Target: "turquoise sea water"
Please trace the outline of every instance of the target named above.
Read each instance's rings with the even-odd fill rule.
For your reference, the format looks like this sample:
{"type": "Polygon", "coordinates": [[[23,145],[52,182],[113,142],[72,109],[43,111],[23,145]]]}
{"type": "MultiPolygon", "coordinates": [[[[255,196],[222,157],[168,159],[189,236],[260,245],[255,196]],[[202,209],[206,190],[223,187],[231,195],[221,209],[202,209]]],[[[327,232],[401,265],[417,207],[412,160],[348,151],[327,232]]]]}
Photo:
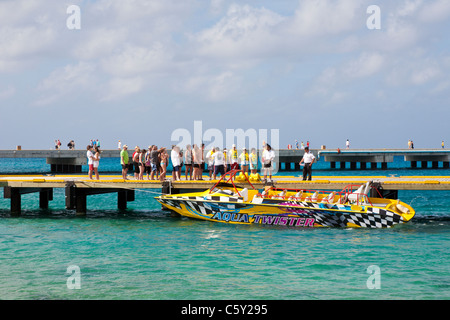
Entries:
{"type": "MultiPolygon", "coordinates": [[[[450,299],[449,253],[450,235],[450,192],[399,191],[399,198],[413,205],[417,212],[413,222],[388,229],[302,229],[276,226],[245,226],[206,222],[172,216],[153,199],[154,194],[145,190],[136,191],[136,201],[128,203],[128,209],[124,212],[117,210],[117,194],[88,196],[88,214],[84,217],[77,217],[73,211],[65,210],[64,190],[56,190],[48,210],[38,209],[38,194],[22,195],[22,215],[17,218],[9,215],[9,199],[4,199],[0,189],[0,299],[170,299],[184,300],[255,299],[298,300],[307,299],[405,299],[450,299]],[[80,280],[78,289],[71,289],[77,275],[80,280]],[[67,271],[70,266],[78,268],[79,274],[67,271]],[[367,270],[379,270],[378,276],[367,270]]],[[[317,175],[450,175],[450,170],[411,170],[398,160],[386,171],[331,171],[320,161],[313,172],[317,175]]],[[[20,172],[25,165],[29,172],[47,172],[50,168],[37,159],[14,160],[0,159],[2,172],[20,172]]],[[[102,169],[106,171],[118,170],[115,162],[111,159],[110,168],[105,158],[102,169]]]]}

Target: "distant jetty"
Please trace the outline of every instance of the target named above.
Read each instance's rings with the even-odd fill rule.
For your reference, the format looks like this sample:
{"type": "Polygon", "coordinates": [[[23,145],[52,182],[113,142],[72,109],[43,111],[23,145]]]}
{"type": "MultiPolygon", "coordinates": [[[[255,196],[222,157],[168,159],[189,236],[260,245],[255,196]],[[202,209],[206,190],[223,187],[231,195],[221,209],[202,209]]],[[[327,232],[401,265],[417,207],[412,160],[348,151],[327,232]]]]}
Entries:
{"type": "MultiPolygon", "coordinates": [[[[424,169],[431,168],[442,168],[446,169],[450,168],[450,150],[440,149],[355,149],[347,150],[325,149],[312,149],[313,154],[318,158],[330,163],[331,169],[348,169],[353,170],[358,169],[387,170],[387,163],[394,162],[394,156],[403,156],[405,161],[410,162],[411,168],[420,168],[424,169]]],[[[0,150],[0,158],[41,158],[46,159],[46,163],[51,166],[51,172],[56,173],[82,173],[82,166],[87,164],[86,150],[23,150],[19,150],[0,150]]],[[[276,152],[275,163],[278,171],[299,171],[300,167],[299,162],[304,154],[304,150],[298,149],[281,149],[276,152]]],[[[119,159],[119,150],[102,150],[101,158],[115,158],[119,159]]],[[[258,149],[258,157],[263,152],[258,149]]],[[[129,150],[130,157],[134,150],[129,150]]],[[[132,169],[132,163],[129,168],[132,169]]]]}

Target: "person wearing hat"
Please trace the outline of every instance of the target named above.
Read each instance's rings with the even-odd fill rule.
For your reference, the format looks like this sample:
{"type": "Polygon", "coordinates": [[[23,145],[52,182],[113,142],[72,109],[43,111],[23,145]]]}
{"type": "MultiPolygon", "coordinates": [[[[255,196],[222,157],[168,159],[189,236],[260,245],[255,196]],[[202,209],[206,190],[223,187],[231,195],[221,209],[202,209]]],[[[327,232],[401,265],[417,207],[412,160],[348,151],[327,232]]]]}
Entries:
{"type": "Polygon", "coordinates": [[[270,145],[263,142],[263,148],[262,157],[261,159],[264,171],[264,177],[263,181],[264,183],[268,182],[267,179],[267,175],[269,175],[269,179],[272,183],[272,162],[273,162],[275,158],[275,154],[270,145]]]}
{"type": "Polygon", "coordinates": [[[300,167],[304,162],[303,173],[303,180],[306,181],[308,176],[308,180],[311,181],[312,175],[312,165],[315,161],[315,158],[313,154],[309,151],[309,147],[306,147],[305,150],[303,157],[299,163],[300,167]]]}
{"type": "Polygon", "coordinates": [[[128,167],[129,163],[128,147],[126,144],[123,146],[123,150],[120,153],[121,162],[122,170],[122,176],[125,181],[127,178],[128,167]]]}
{"type": "Polygon", "coordinates": [[[233,143],[232,148],[230,151],[230,155],[229,159],[231,167],[231,170],[237,169],[239,168],[238,161],[238,155],[236,147],[235,143],[234,145],[233,143]]]}
{"type": "Polygon", "coordinates": [[[248,171],[249,163],[249,155],[246,148],[244,147],[242,152],[239,157],[240,158],[241,166],[241,170],[245,173],[249,172],[248,171]]]}

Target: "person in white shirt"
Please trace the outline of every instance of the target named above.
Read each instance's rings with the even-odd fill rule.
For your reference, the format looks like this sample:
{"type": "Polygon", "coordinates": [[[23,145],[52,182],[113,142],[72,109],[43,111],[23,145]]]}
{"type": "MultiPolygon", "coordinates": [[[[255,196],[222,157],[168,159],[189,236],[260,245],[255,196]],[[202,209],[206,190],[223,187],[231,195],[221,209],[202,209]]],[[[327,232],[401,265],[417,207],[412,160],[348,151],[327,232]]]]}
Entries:
{"type": "Polygon", "coordinates": [[[275,158],[275,154],[270,145],[266,144],[264,148],[264,150],[262,154],[262,162],[264,170],[264,182],[266,182],[267,174],[269,174],[269,178],[271,181],[272,177],[272,163],[275,158]]]}
{"type": "Polygon", "coordinates": [[[89,175],[89,179],[92,179],[92,175],[94,170],[94,154],[92,151],[93,146],[89,145],[87,147],[87,152],[86,154],[88,159],[89,175]]]}
{"type": "Polygon", "coordinates": [[[173,181],[175,181],[180,180],[180,176],[179,171],[181,163],[180,158],[180,154],[179,147],[178,147],[174,145],[173,147],[172,145],[171,158],[173,168],[172,171],[173,181]]]}
{"type": "Polygon", "coordinates": [[[305,150],[303,157],[299,163],[300,167],[304,162],[303,175],[303,180],[305,180],[308,178],[311,182],[312,172],[312,165],[315,161],[315,156],[310,152],[308,147],[306,147],[305,150]]]}
{"type": "Polygon", "coordinates": [[[225,172],[225,167],[224,169],[225,163],[225,157],[223,152],[220,152],[220,148],[216,147],[215,150],[215,152],[212,157],[213,157],[213,163],[214,169],[213,180],[217,179],[216,178],[216,175],[219,174],[222,176],[223,176],[225,172]]]}

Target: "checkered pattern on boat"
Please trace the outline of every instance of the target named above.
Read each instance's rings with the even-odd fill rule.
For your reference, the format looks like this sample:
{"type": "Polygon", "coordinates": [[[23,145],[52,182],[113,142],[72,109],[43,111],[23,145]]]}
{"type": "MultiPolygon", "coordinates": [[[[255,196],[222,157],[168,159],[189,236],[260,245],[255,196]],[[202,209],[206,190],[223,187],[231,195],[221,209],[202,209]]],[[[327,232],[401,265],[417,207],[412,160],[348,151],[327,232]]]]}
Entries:
{"type": "MultiPolygon", "coordinates": [[[[381,208],[368,207],[366,212],[353,212],[349,211],[350,207],[345,205],[291,201],[275,203],[281,205],[290,205],[282,208],[286,210],[286,214],[302,217],[314,218],[317,225],[331,227],[347,227],[348,223],[362,227],[371,228],[386,228],[404,222],[402,216],[381,208]],[[322,210],[324,209],[332,209],[337,211],[322,210]]],[[[243,202],[242,198],[222,196],[208,196],[204,197],[194,196],[178,196],[173,198],[160,198],[160,201],[176,208],[181,209],[180,203],[183,203],[189,211],[193,212],[205,217],[213,215],[219,211],[228,210],[237,212],[249,205],[243,202]],[[211,200],[218,201],[219,203],[204,201],[211,200]]]]}
{"type": "Polygon", "coordinates": [[[381,208],[371,207],[367,207],[367,212],[361,212],[361,213],[349,211],[350,207],[340,204],[335,204],[317,203],[307,202],[289,201],[283,203],[286,205],[292,205],[295,207],[291,210],[295,212],[295,208],[301,208],[303,209],[312,208],[316,210],[307,210],[310,217],[315,217],[315,223],[325,226],[334,227],[346,227],[348,223],[350,223],[361,227],[374,228],[385,228],[404,222],[403,217],[390,211],[381,208]],[[325,211],[319,209],[329,209],[340,210],[338,211],[325,211]]]}

